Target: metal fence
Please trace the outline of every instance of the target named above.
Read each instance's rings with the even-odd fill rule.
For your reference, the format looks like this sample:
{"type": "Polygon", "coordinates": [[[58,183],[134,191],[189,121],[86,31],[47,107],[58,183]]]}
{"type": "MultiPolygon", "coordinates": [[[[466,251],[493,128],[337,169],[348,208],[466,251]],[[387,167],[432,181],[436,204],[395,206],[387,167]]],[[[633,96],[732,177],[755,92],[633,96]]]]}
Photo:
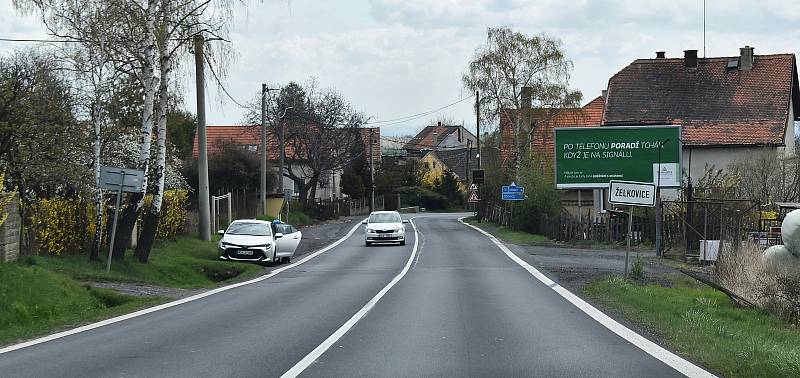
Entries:
{"type": "Polygon", "coordinates": [[[698,199],[691,201],[662,201],[663,227],[663,254],[684,258],[691,257],[699,257],[702,249],[710,241],[719,244],[719,254],[728,249],[737,249],[745,240],[758,241],[761,228],[760,205],[757,201],[743,200],[698,199]]]}

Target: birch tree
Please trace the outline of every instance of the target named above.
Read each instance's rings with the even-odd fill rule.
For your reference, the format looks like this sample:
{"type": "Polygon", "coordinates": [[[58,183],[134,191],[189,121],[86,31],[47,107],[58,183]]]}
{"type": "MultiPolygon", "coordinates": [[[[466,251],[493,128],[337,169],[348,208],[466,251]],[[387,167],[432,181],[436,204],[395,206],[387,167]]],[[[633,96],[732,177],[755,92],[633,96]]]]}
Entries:
{"type": "Polygon", "coordinates": [[[524,124],[521,110],[524,106],[521,96],[522,87],[532,87],[531,105],[541,119],[546,119],[559,110],[568,107],[577,107],[582,97],[581,92],[568,87],[573,64],[566,55],[561,41],[544,34],[536,35],[528,35],[514,31],[508,26],[487,29],[487,41],[476,49],[475,54],[462,78],[463,85],[470,91],[480,93],[479,106],[489,109],[481,112],[482,120],[489,123],[505,119],[513,126],[515,150],[515,170],[519,168],[520,159],[528,149],[529,137],[532,130],[532,124],[524,124]]]}

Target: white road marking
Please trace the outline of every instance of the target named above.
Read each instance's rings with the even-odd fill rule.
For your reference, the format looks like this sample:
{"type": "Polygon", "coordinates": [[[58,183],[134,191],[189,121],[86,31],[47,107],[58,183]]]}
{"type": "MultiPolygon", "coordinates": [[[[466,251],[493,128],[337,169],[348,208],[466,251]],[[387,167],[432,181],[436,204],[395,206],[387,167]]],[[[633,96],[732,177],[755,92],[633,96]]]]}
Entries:
{"type": "Polygon", "coordinates": [[[371,311],[382,297],[398,282],[404,277],[409,270],[415,258],[418,249],[419,239],[419,234],[412,218],[409,220],[414,230],[415,240],[412,252],[406,264],[399,274],[395,277],[371,299],[354,315],[338,329],[318,346],[280,377],[283,378],[295,378],[312,364],[334,344],[371,311]]]}
{"type": "Polygon", "coordinates": [[[8,346],[0,349],[0,354],[6,353],[87,331],[130,319],[190,302],[239,287],[259,282],[270,278],[286,270],[299,266],[315,257],[336,247],[354,234],[357,229],[361,226],[360,220],[346,235],[329,245],[289,265],[273,270],[269,274],[250,280],[214,289],[192,296],[134,312],[76,328],[21,343],[8,346]]]}
{"type": "MultiPolygon", "coordinates": [[[[411,268],[412,270],[415,269],[421,259],[422,253],[423,248],[424,250],[425,240],[425,235],[420,233],[419,236],[422,240],[419,246],[418,252],[416,257],[411,268]]],[[[415,239],[415,244],[416,242],[416,237],[415,239]]]]}
{"type": "Polygon", "coordinates": [[[536,278],[596,321],[627,341],[686,376],[691,377],[716,377],[713,374],[665,349],[633,331],[616,321],[563,287],[548,278],[538,270],[520,258],[494,236],[476,226],[464,222],[462,217],[457,220],[463,224],[474,229],[488,237],[493,243],[511,259],[521,266],[536,278]]]}

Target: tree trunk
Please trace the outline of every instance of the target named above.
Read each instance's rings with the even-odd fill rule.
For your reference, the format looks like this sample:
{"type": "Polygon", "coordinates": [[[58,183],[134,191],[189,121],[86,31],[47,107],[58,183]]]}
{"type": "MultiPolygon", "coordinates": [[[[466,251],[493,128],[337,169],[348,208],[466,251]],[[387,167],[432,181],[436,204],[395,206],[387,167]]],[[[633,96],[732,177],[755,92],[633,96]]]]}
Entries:
{"type": "MultiPolygon", "coordinates": [[[[155,75],[156,57],[155,21],[158,15],[158,0],[149,0],[145,33],[145,39],[148,44],[145,50],[145,63],[140,79],[144,86],[145,97],[142,112],[142,122],[140,130],[139,149],[137,168],[144,172],[142,187],[143,192],[147,192],[151,142],[152,138],[154,102],[159,78],[155,75]]],[[[138,193],[130,195],[123,214],[123,219],[118,225],[117,236],[114,242],[114,258],[124,258],[125,249],[130,245],[130,240],[139,210],[144,203],[144,195],[138,193]]]]}
{"type": "Polygon", "coordinates": [[[99,259],[99,254],[102,242],[103,228],[103,215],[102,190],[100,187],[100,155],[101,157],[100,135],[101,129],[98,99],[96,99],[92,109],[92,117],[94,125],[94,164],[95,186],[94,204],[95,208],[95,232],[92,246],[89,257],[90,261],[95,261],[99,259]]]}
{"type": "Polygon", "coordinates": [[[118,220],[117,231],[114,242],[113,257],[115,259],[122,259],[126,250],[130,245],[132,235],[138,216],[137,204],[144,199],[143,193],[133,193],[128,196],[128,201],[121,210],[120,219],[118,220]]]}
{"type": "MultiPolygon", "coordinates": [[[[170,70],[169,39],[163,39],[159,45],[160,68],[159,89],[159,101],[157,111],[157,150],[155,172],[156,185],[154,189],[153,199],[137,244],[135,253],[140,263],[147,263],[160,218],[164,192],[166,163],[166,131],[168,104],[168,82],[170,70]]],[[[164,4],[164,23],[169,24],[169,10],[164,4]]]]}
{"type": "Polygon", "coordinates": [[[160,213],[148,211],[144,218],[141,232],[136,246],[135,255],[139,263],[146,264],[148,261],[150,252],[154,243],[157,229],[160,218],[160,213]]]}

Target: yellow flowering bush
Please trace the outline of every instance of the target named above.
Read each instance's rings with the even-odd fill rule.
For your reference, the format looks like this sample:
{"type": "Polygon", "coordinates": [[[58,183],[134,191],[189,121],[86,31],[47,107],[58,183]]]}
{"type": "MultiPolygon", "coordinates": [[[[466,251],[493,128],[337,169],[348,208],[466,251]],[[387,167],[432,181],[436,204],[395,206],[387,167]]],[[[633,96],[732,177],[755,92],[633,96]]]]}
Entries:
{"type": "Polygon", "coordinates": [[[32,232],[34,233],[38,250],[53,255],[61,255],[65,253],[82,251],[87,244],[91,242],[95,228],[93,203],[83,200],[56,197],[39,200],[30,207],[30,217],[32,232]]]}
{"type": "Polygon", "coordinates": [[[6,189],[4,185],[5,181],[5,173],[0,170],[0,226],[4,223],[7,218],[9,214],[7,213],[6,208],[11,201],[13,200],[14,196],[12,195],[5,194],[6,189]]]}
{"type": "MultiPolygon", "coordinates": [[[[184,189],[165,190],[158,227],[156,233],[156,239],[162,239],[174,236],[183,233],[187,210],[186,209],[188,202],[188,191],[184,189]]],[[[152,202],[152,195],[145,196],[145,203],[143,209],[149,209],[152,202]]],[[[143,211],[139,221],[141,227],[144,215],[147,211],[143,211]]]]}

